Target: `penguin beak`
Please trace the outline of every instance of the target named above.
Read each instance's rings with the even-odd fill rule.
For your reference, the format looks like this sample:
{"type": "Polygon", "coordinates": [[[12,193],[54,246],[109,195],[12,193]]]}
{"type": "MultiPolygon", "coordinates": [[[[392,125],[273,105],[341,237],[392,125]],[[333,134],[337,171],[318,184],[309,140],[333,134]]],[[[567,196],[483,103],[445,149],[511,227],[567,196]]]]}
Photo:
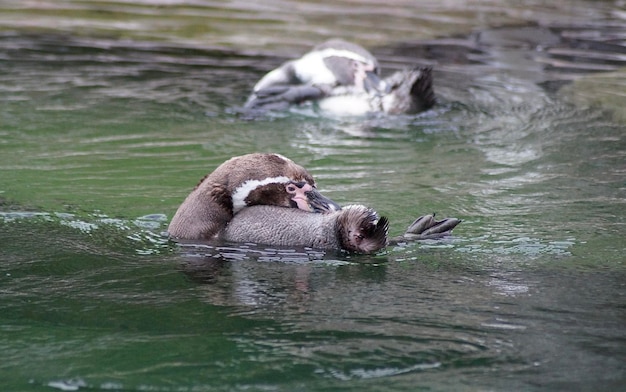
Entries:
{"type": "Polygon", "coordinates": [[[330,199],[324,196],[319,192],[315,189],[305,192],[311,212],[320,213],[328,213],[341,210],[341,206],[336,203],[330,199]]]}
{"type": "Polygon", "coordinates": [[[366,92],[375,94],[379,95],[388,93],[388,88],[387,83],[380,79],[377,73],[373,71],[366,71],[365,78],[363,82],[363,86],[366,92]]]}
{"type": "Polygon", "coordinates": [[[336,203],[330,199],[324,196],[313,186],[304,181],[300,182],[291,181],[287,184],[285,189],[291,197],[292,207],[301,209],[308,212],[321,213],[327,213],[341,210],[341,207],[336,203]]]}

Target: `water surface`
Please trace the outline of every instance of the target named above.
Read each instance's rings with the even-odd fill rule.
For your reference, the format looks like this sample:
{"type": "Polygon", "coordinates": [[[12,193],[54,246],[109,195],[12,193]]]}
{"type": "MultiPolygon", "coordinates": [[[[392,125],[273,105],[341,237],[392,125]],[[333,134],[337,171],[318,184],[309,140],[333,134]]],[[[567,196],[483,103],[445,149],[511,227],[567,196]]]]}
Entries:
{"type": "Polygon", "coordinates": [[[531,2],[396,2],[390,7],[367,2],[237,2],[79,1],[3,2],[0,17],[0,292],[0,381],[5,390],[153,390],[158,391],[291,390],[616,390],[625,383],[625,269],[626,144],[623,123],[625,10],[619,3],[586,1],[546,4],[531,2]],[[464,219],[452,238],[397,246],[370,257],[258,246],[176,245],[160,236],[175,210],[198,180],[228,157],[255,151],[280,152],[311,170],[323,192],[340,203],[365,203],[390,218],[392,235],[399,234],[416,216],[432,212],[464,219]],[[370,47],[387,72],[414,64],[433,65],[439,106],[420,115],[361,119],[327,119],[304,110],[249,119],[237,111],[255,81],[272,68],[330,36],[341,36],[370,47]]]}

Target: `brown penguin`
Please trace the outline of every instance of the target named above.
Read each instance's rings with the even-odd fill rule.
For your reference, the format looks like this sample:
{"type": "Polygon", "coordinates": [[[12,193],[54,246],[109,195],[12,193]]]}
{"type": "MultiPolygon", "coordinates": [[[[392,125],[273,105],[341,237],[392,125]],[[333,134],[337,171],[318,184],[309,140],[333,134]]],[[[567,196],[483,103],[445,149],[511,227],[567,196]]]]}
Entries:
{"type": "Polygon", "coordinates": [[[257,205],[270,205],[291,208],[297,208],[310,212],[330,212],[340,210],[340,206],[317,191],[314,179],[305,169],[282,155],[255,153],[232,158],[222,164],[214,171],[203,178],[181,205],[172,219],[168,228],[169,235],[176,239],[211,239],[224,228],[234,215],[246,207],[257,205]]]}

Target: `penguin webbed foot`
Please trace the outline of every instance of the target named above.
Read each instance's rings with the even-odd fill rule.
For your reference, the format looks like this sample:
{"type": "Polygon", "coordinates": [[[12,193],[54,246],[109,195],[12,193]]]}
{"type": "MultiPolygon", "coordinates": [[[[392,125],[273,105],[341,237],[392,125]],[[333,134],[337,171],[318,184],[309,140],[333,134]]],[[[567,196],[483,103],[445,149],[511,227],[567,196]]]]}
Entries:
{"type": "Polygon", "coordinates": [[[294,86],[275,86],[264,88],[254,93],[245,105],[245,109],[256,110],[260,109],[269,110],[284,110],[293,104],[298,104],[307,101],[320,99],[327,95],[327,91],[317,86],[303,85],[294,86]]]}
{"type": "Polygon", "coordinates": [[[404,234],[393,239],[392,242],[400,242],[417,240],[438,239],[450,235],[452,230],[462,221],[456,218],[446,218],[439,220],[435,220],[435,213],[427,215],[421,216],[418,218],[409,226],[404,234]]]}
{"type": "Polygon", "coordinates": [[[419,77],[416,78],[411,88],[410,92],[416,101],[417,106],[419,101],[420,110],[428,110],[436,104],[436,100],[433,88],[433,83],[432,68],[428,67],[417,67],[410,72],[414,73],[419,72],[419,77]]]}
{"type": "Polygon", "coordinates": [[[400,104],[390,112],[397,114],[415,114],[432,108],[437,102],[434,94],[432,68],[430,67],[414,67],[414,68],[398,71],[386,78],[385,81],[389,87],[389,94],[393,95],[400,104]]]}

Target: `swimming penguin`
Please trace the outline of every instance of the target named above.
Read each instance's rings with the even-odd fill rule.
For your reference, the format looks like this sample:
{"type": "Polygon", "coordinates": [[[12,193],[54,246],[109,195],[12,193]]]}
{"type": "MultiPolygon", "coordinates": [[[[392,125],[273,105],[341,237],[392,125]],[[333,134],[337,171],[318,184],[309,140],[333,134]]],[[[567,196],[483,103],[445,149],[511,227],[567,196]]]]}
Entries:
{"type": "Polygon", "coordinates": [[[449,234],[461,221],[454,218],[448,218],[437,221],[433,215],[422,216],[414,221],[402,236],[388,239],[389,222],[386,217],[381,217],[372,209],[362,205],[348,205],[337,211],[321,214],[310,213],[300,210],[265,205],[246,208],[238,213],[219,234],[219,238],[226,241],[262,244],[276,246],[300,246],[330,250],[344,250],[357,253],[373,253],[391,244],[416,240],[441,238],[449,234]]]}
{"type": "Polygon", "coordinates": [[[245,105],[246,110],[284,110],[291,106],[309,102],[313,103],[324,113],[341,116],[357,116],[373,113],[402,114],[413,114],[430,108],[436,103],[433,88],[432,69],[428,67],[417,68],[396,72],[384,80],[380,79],[380,69],[377,59],[362,46],[339,39],[332,39],[315,47],[301,58],[287,62],[264,76],[255,86],[245,105]]]}
{"type": "Polygon", "coordinates": [[[231,158],[201,180],[180,206],[171,221],[167,231],[172,239],[210,239],[216,236],[238,212],[250,206],[259,205],[268,205],[300,209],[310,212],[332,212],[342,209],[339,205],[321,194],[316,188],[316,184],[312,176],[302,167],[282,155],[255,153],[231,158]]]}

